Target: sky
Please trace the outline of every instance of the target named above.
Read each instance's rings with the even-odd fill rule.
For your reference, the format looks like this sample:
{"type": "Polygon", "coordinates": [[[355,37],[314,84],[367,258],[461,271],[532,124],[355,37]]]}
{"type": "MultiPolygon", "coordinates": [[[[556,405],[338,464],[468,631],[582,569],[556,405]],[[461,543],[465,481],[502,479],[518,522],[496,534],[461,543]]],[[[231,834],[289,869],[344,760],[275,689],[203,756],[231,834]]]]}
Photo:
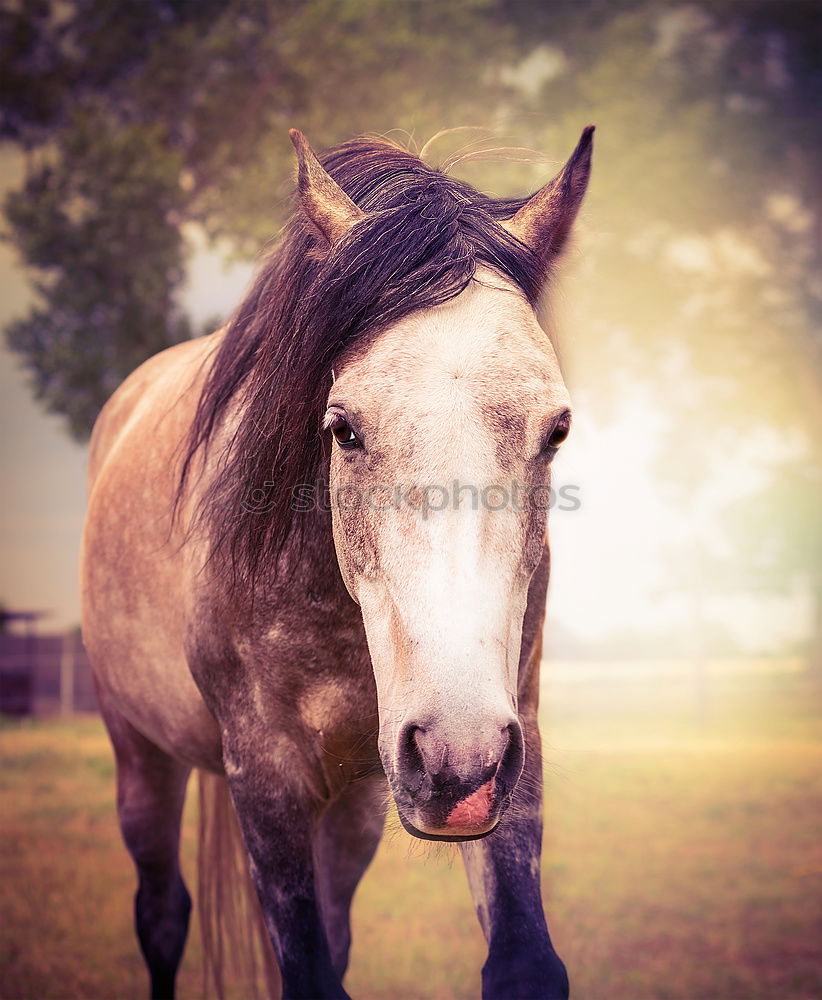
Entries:
{"type": "MultiPolygon", "coordinates": [[[[802,588],[786,594],[741,594],[704,601],[696,622],[692,595],[675,586],[664,553],[680,544],[723,546],[716,513],[731,500],[752,493],[767,479],[768,434],[778,430],[760,427],[747,446],[719,457],[702,483],[696,483],[687,505],[673,505],[653,469],[666,429],[664,395],[668,384],[688,385],[684,360],[673,352],[660,385],[635,385],[607,424],[595,421],[584,384],[585,358],[576,360],[575,426],[554,467],[556,487],[573,486],[580,505],[576,510],[553,510],[550,525],[553,562],[549,617],[585,641],[606,640],[613,633],[670,627],[684,631],[700,628],[703,620],[721,621],[745,650],[770,653],[802,638],[809,628],[812,608],[802,588]]],[[[86,448],[71,441],[59,417],[46,415],[32,396],[19,362],[4,345],[0,349],[0,404],[3,422],[2,457],[5,481],[0,539],[0,599],[7,607],[48,612],[43,630],[65,629],[79,623],[77,569],[85,501],[86,448]]],[[[227,265],[218,251],[208,249],[195,229],[187,233],[193,251],[182,304],[197,323],[215,315],[227,315],[238,303],[253,274],[252,265],[227,265]]],[[[8,245],[0,242],[0,328],[25,311],[32,298],[25,277],[8,245]]],[[[21,164],[14,156],[0,150],[0,176],[4,190],[16,183],[21,164]]],[[[560,324],[573,326],[573,286],[563,297],[570,303],[560,324]]]]}

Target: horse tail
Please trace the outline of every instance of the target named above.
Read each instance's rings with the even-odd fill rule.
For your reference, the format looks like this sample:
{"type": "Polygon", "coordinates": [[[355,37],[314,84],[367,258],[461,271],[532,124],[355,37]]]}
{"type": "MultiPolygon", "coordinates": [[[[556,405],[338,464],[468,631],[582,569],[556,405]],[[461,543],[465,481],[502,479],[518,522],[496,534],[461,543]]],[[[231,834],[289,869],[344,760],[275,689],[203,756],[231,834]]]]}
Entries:
{"type": "Polygon", "coordinates": [[[203,950],[204,994],[209,997],[214,990],[219,1000],[226,1000],[227,982],[235,984],[232,995],[239,986],[242,996],[255,999],[279,997],[281,992],[279,971],[249,870],[247,857],[225,777],[202,771],[198,771],[199,813],[197,864],[198,886],[197,903],[203,950]]]}

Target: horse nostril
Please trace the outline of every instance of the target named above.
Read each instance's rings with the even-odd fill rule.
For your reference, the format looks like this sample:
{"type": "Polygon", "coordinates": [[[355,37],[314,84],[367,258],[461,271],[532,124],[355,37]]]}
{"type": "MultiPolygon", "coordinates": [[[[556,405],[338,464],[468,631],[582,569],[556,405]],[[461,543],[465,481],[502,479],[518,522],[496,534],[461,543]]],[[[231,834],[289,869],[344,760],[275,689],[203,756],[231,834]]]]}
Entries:
{"type": "Polygon", "coordinates": [[[396,760],[397,776],[408,791],[416,795],[424,785],[437,794],[458,793],[462,787],[494,780],[500,785],[503,792],[510,792],[516,784],[522,770],[524,753],[522,730],[517,720],[513,719],[496,729],[498,736],[485,741],[480,738],[461,747],[447,741],[438,730],[412,723],[404,725],[399,734],[396,760]]]}
{"type": "Polygon", "coordinates": [[[398,771],[407,789],[417,792],[425,781],[430,785],[431,790],[439,793],[461,780],[451,765],[449,745],[435,731],[431,732],[425,727],[414,724],[410,724],[401,731],[398,756],[398,771]]]}
{"type": "Polygon", "coordinates": [[[511,791],[517,783],[524,765],[524,742],[522,729],[519,723],[515,721],[509,724],[500,731],[504,734],[507,730],[508,735],[507,743],[500,759],[496,774],[498,783],[503,791],[511,791]]]}
{"type": "Polygon", "coordinates": [[[417,740],[417,734],[425,732],[423,728],[415,724],[408,724],[401,730],[398,748],[398,769],[406,783],[421,779],[425,769],[423,756],[417,740]]]}

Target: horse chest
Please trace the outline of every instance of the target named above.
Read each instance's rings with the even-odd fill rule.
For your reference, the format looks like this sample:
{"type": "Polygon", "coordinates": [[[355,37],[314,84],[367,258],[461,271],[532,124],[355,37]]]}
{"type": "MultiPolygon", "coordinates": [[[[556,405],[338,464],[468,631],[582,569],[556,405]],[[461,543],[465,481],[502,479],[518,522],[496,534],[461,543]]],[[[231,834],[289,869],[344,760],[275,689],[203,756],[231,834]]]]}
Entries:
{"type": "Polygon", "coordinates": [[[311,758],[333,783],[356,773],[363,762],[370,768],[378,760],[375,743],[378,726],[376,687],[362,624],[330,605],[291,595],[290,600],[259,608],[257,620],[245,626],[220,627],[211,609],[201,609],[190,631],[188,658],[191,672],[221,730],[225,754],[233,758],[247,758],[260,748],[284,760],[294,753],[311,758]]]}

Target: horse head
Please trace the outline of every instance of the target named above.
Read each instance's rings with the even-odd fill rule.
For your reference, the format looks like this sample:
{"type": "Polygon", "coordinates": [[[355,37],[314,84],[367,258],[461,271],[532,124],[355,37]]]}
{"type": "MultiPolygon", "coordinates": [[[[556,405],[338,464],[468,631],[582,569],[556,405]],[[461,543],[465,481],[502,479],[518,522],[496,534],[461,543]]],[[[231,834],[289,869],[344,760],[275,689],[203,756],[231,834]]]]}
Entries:
{"type": "MultiPolygon", "coordinates": [[[[336,553],[345,585],[361,611],[378,691],[380,755],[404,826],[417,837],[453,840],[484,837],[498,825],[521,775],[525,750],[518,706],[522,633],[530,580],[544,557],[551,461],[570,429],[570,401],[553,347],[537,319],[533,300],[502,271],[483,263],[451,298],[388,322],[350,346],[337,358],[322,425],[332,441],[329,479],[336,553]]],[[[565,243],[586,187],[590,169],[592,129],[586,129],[576,150],[557,177],[520,206],[510,219],[487,218],[449,191],[430,202],[441,226],[474,231],[484,224],[501,244],[518,249],[546,275],[565,243]]],[[[301,208],[331,255],[347,240],[364,238],[368,217],[320,165],[300,133],[291,133],[298,155],[301,208]]],[[[380,259],[377,239],[368,250],[380,259]]]]}

